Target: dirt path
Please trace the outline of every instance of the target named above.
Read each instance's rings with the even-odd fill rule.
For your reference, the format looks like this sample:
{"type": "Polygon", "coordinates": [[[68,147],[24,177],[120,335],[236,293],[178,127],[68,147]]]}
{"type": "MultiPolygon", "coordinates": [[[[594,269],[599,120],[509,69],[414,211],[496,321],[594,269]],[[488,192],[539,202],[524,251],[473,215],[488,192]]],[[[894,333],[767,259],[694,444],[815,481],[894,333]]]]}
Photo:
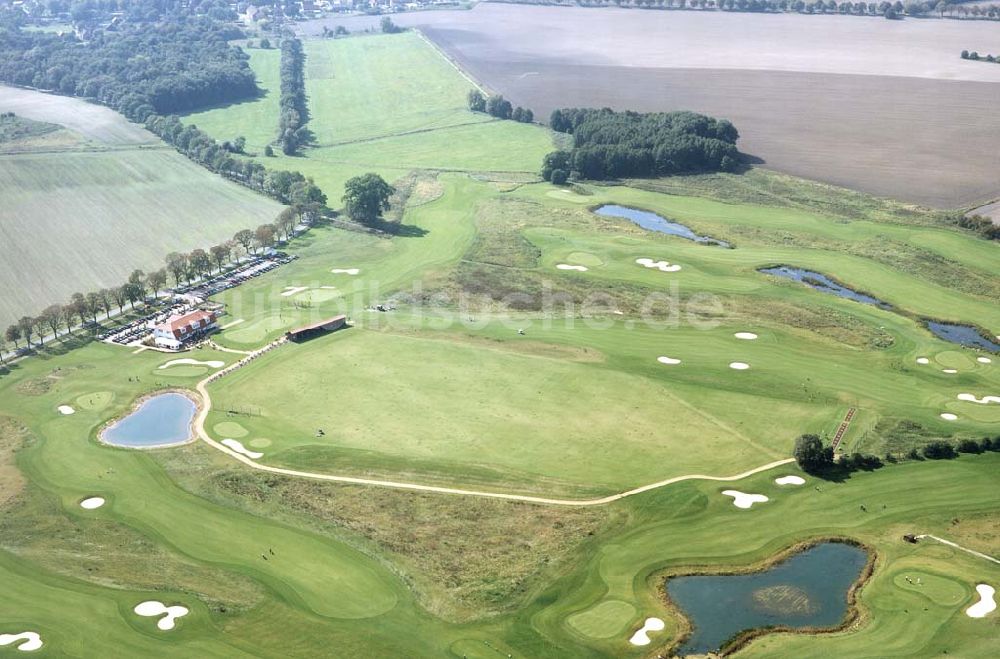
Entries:
{"type": "Polygon", "coordinates": [[[998,559],[983,553],[964,547],[953,542],[930,534],[916,535],[916,539],[920,539],[929,538],[944,544],[960,550],[982,559],[998,564],[1000,564],[1000,559],[998,559]]]}
{"type": "Polygon", "coordinates": [[[832,450],[836,453],[843,438],[851,423],[856,412],[856,409],[852,407],[847,412],[837,431],[832,443],[832,450]]]}
{"type": "Polygon", "coordinates": [[[324,481],[375,486],[406,490],[517,501],[541,504],[568,506],[588,506],[603,505],[675,483],[690,480],[734,481],[793,462],[793,458],[781,459],[732,476],[723,477],[695,474],[674,477],[597,499],[565,499],[472,490],[394,481],[353,477],[302,471],[264,465],[232,450],[209,436],[205,429],[205,422],[211,409],[211,398],[207,391],[206,385],[245,364],[260,354],[273,348],[282,343],[281,339],[251,354],[227,368],[204,379],[195,386],[203,400],[195,420],[195,428],[198,435],[205,443],[254,469],[266,472],[324,481]]]}

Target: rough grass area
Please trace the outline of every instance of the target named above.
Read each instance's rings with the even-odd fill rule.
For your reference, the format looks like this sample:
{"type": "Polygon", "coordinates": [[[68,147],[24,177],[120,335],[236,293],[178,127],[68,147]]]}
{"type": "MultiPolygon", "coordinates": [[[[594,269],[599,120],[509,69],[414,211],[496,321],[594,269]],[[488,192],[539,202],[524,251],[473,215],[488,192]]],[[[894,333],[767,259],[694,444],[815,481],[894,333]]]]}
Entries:
{"type": "Polygon", "coordinates": [[[173,478],[196,494],[225,505],[270,517],[338,539],[392,564],[417,595],[419,602],[434,614],[455,621],[493,616],[522,605],[547,574],[567,568],[567,560],[620,517],[620,513],[606,508],[566,509],[484,499],[472,499],[316,482],[232,468],[202,448],[192,448],[175,455],[164,454],[161,460],[173,478]]]}

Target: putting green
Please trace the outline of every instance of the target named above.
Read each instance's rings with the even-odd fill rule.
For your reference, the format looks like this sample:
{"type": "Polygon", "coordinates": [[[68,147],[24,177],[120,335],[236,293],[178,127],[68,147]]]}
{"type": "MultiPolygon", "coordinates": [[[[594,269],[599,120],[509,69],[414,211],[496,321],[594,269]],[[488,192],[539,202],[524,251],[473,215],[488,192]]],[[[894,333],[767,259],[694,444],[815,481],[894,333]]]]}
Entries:
{"type": "Polygon", "coordinates": [[[571,253],[566,257],[568,262],[573,264],[597,267],[598,266],[603,265],[604,261],[597,255],[587,252],[581,252],[577,251],[571,253]]]}
{"type": "Polygon", "coordinates": [[[171,377],[196,377],[205,375],[209,370],[206,366],[192,365],[178,365],[162,370],[158,370],[156,374],[171,377]]]}
{"type": "Polygon", "coordinates": [[[581,204],[592,203],[593,201],[591,197],[586,195],[581,195],[570,190],[560,189],[547,192],[547,195],[552,198],[574,203],[581,204]]]}
{"type": "Polygon", "coordinates": [[[79,409],[96,410],[100,410],[106,407],[114,398],[114,394],[109,391],[99,391],[79,396],[76,400],[76,405],[79,409]]]}
{"type": "Polygon", "coordinates": [[[897,573],[893,578],[893,582],[897,587],[920,594],[938,605],[948,607],[957,606],[967,600],[971,595],[973,591],[971,587],[967,588],[960,583],[953,579],[919,570],[904,570],[897,573]]]}
{"type": "Polygon", "coordinates": [[[635,607],[627,602],[616,600],[606,600],[585,611],[569,616],[566,621],[569,626],[578,632],[588,637],[600,639],[610,638],[623,633],[636,614],[635,607]]]}
{"type": "Polygon", "coordinates": [[[956,369],[960,371],[972,369],[976,364],[975,360],[968,354],[954,350],[948,350],[934,354],[934,361],[938,364],[945,368],[956,369]]]}
{"type": "Polygon", "coordinates": [[[248,445],[254,448],[266,448],[272,444],[271,440],[266,438],[256,438],[248,441],[248,445]]]}
{"type": "Polygon", "coordinates": [[[298,301],[313,304],[325,302],[342,297],[342,294],[337,289],[314,289],[316,288],[301,292],[293,296],[292,299],[298,301]]]}
{"type": "Polygon", "coordinates": [[[238,423],[231,421],[225,421],[215,424],[213,427],[215,434],[223,437],[236,438],[240,438],[244,437],[248,434],[248,430],[238,423]]]}

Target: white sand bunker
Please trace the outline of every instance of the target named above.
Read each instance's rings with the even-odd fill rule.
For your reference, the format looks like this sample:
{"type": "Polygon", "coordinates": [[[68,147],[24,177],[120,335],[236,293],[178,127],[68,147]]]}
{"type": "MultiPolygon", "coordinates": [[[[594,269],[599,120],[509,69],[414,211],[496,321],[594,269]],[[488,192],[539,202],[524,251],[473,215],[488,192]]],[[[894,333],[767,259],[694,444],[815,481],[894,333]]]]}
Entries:
{"type": "Polygon", "coordinates": [[[282,296],[291,296],[306,290],[308,289],[308,287],[302,286],[290,286],[285,288],[281,295],[282,296]]]}
{"type": "Polygon", "coordinates": [[[556,268],[560,270],[566,270],[579,271],[584,272],[588,270],[587,266],[577,265],[573,265],[561,263],[556,265],[556,268]]]}
{"type": "Polygon", "coordinates": [[[673,365],[680,364],[681,360],[665,356],[661,356],[656,359],[660,364],[673,365]]]}
{"type": "Polygon", "coordinates": [[[925,357],[919,357],[915,360],[917,364],[926,365],[930,363],[929,359],[925,357]]]}
{"type": "Polygon", "coordinates": [[[76,413],[73,407],[66,405],[60,405],[57,409],[61,414],[66,415],[70,415],[76,413]]]}
{"type": "Polygon", "coordinates": [[[665,624],[663,620],[655,617],[651,617],[646,619],[642,627],[633,634],[629,640],[632,645],[639,646],[643,646],[648,645],[651,641],[647,632],[656,631],[661,631],[665,628],[665,624]]]}
{"type": "Polygon", "coordinates": [[[681,270],[681,266],[676,264],[671,264],[667,261],[655,261],[649,258],[640,258],[635,261],[638,264],[651,269],[657,269],[663,272],[676,272],[681,270]]]}
{"type": "Polygon", "coordinates": [[[165,369],[177,365],[202,365],[214,368],[220,368],[224,366],[225,362],[216,360],[202,361],[189,358],[182,358],[169,361],[158,367],[158,369],[165,369]]]}
{"type": "Polygon", "coordinates": [[[355,275],[359,274],[360,270],[359,268],[336,268],[331,270],[331,273],[336,274],[342,274],[355,275]]]}
{"type": "Polygon", "coordinates": [[[134,607],[134,612],[141,616],[147,617],[164,616],[157,621],[157,626],[160,630],[167,631],[175,628],[175,619],[185,616],[189,613],[189,608],[182,606],[165,606],[162,602],[155,600],[151,600],[140,603],[134,607]]]}
{"type": "Polygon", "coordinates": [[[742,362],[733,362],[729,364],[729,368],[736,370],[746,370],[750,368],[749,364],[742,362]]]}
{"type": "Polygon", "coordinates": [[[320,287],[323,290],[335,290],[338,288],[335,286],[328,285],[324,285],[320,287]]]}
{"type": "Polygon", "coordinates": [[[18,650],[24,652],[36,651],[42,647],[43,643],[39,634],[31,631],[27,631],[17,634],[0,634],[0,647],[15,644],[18,650]]]}
{"type": "Polygon", "coordinates": [[[948,374],[955,374],[959,372],[955,369],[942,369],[942,372],[948,374]]]}
{"type": "Polygon", "coordinates": [[[993,362],[992,361],[991,359],[987,357],[977,357],[977,362],[985,364],[989,364],[993,362]]]}
{"type": "Polygon", "coordinates": [[[222,439],[221,443],[236,452],[246,456],[252,459],[258,459],[264,456],[262,453],[257,452],[246,449],[240,441],[233,439],[222,439]]]}
{"type": "Polygon", "coordinates": [[[734,335],[735,338],[743,340],[755,340],[759,337],[756,333],[748,332],[736,332],[734,335]]]}
{"type": "Polygon", "coordinates": [[[726,490],[721,492],[723,495],[733,497],[733,502],[736,507],[744,509],[749,509],[755,503],[761,503],[766,502],[770,499],[766,496],[761,494],[749,494],[734,490],[726,490]]]}
{"type": "Polygon", "coordinates": [[[959,400],[981,404],[995,403],[1000,404],[1000,396],[985,396],[982,398],[978,398],[972,394],[966,393],[961,393],[957,395],[958,400],[959,400]]]}
{"type": "Polygon", "coordinates": [[[93,496],[83,500],[79,503],[80,507],[85,509],[90,510],[96,509],[101,507],[105,504],[106,500],[102,497],[97,496],[93,496]]]}
{"type": "Polygon", "coordinates": [[[952,413],[941,413],[940,416],[943,419],[949,421],[954,421],[958,419],[958,416],[952,413]]]}
{"type": "Polygon", "coordinates": [[[775,483],[781,485],[803,485],[806,481],[801,477],[793,475],[789,475],[787,476],[779,477],[773,480],[775,483]]]}
{"type": "Polygon", "coordinates": [[[976,589],[981,599],[966,610],[966,615],[973,618],[981,618],[994,611],[997,607],[994,597],[996,591],[995,588],[986,584],[977,584],[976,589]]]}

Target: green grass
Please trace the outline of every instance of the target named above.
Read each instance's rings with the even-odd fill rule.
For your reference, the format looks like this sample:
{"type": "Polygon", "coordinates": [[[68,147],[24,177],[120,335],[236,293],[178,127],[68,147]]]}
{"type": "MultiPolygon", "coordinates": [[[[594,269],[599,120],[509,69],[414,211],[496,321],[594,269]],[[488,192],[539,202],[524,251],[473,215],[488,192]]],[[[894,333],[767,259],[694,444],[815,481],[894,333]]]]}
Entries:
{"type": "Polygon", "coordinates": [[[274,140],[277,128],[280,53],[275,50],[250,50],[250,62],[265,93],[258,99],[189,115],[184,117],[218,139],[230,139],[242,134],[247,140],[247,150],[268,168],[296,170],[311,178],[326,192],[331,206],[339,207],[345,180],[360,173],[376,172],[392,182],[413,170],[486,172],[536,174],[543,156],[554,148],[550,132],[539,127],[498,120],[467,110],[466,93],[473,87],[438,53],[415,33],[332,40],[306,39],[306,88],[310,117],[307,126],[314,134],[314,143],[298,156],[262,158],[263,148],[274,140]]]}
{"type": "MultiPolygon", "coordinates": [[[[956,393],[1000,394],[1000,371],[923,330],[918,315],[973,322],[1000,331],[997,246],[938,224],[933,215],[779,177],[694,177],[650,184],[671,194],[627,187],[578,185],[569,193],[529,181],[552,137],[542,128],[488,120],[464,110],[466,82],[414,34],[307,42],[311,126],[321,146],[267,163],[314,175],[334,201],[345,177],[371,169],[413,185],[398,234],[390,238],[320,226],[290,245],[297,261],[218,296],[234,325],[215,338],[230,348],[257,348],[294,326],[346,311],[355,327],[301,344],[283,345],[209,387],[215,406],[205,426],[215,438],[234,437],[264,454],[261,463],[479,489],[582,496],[612,492],[686,473],[733,474],[789,454],[794,436],[811,431],[830,436],[849,407],[859,410],[845,444],[852,451],[903,451],[928,440],[996,434],[999,407],[958,402],[956,393]],[[648,208],[737,245],[728,251],[643,232],[627,222],[597,217],[587,207],[608,201],[648,208]],[[816,269],[895,304],[899,312],[876,309],[761,275],[756,268],[778,262],[816,269]],[[661,273],[635,265],[641,256],[681,263],[680,273],[661,273]],[[652,294],[672,294],[680,309],[679,323],[667,323],[673,302],[662,298],[642,313],[652,294]],[[505,171],[506,185],[470,172],[505,171]],[[558,271],[556,263],[584,263],[587,272],[558,271]],[[364,310],[371,303],[396,304],[392,314],[364,310]],[[757,341],[737,341],[735,331],[756,331],[757,341]],[[678,366],[659,364],[660,354],[682,359],[678,366]],[[729,369],[731,361],[749,362],[748,372],[729,369]],[[356,276],[330,272],[337,268],[360,268],[356,276]]],[[[314,481],[251,470],[203,443],[150,452],[115,449],[96,442],[98,428],[129,410],[139,396],[168,387],[191,388],[210,371],[197,365],[159,369],[171,356],[92,343],[68,352],[59,344],[0,373],[0,630],[40,630],[50,656],[452,656],[639,657],[662,651],[675,641],[682,624],[660,599],[664,570],[750,566],[802,541],[834,535],[861,540],[877,552],[875,573],[859,594],[860,623],[844,632],[817,637],[783,634],[758,638],[737,656],[988,656],[996,640],[996,615],[977,621],[964,616],[976,583],[1000,583],[998,566],[933,542],[905,543],[903,533],[931,533],[996,554],[998,454],[899,464],[832,483],[809,478],[803,487],[777,487],[772,480],[794,466],[731,483],[687,481],[593,509],[560,508],[314,481]],[[146,598],[182,603],[192,611],[173,632],[160,632],[130,609],[146,598]],[[649,648],[632,647],[627,638],[650,615],[668,623],[649,648]],[[720,492],[728,488],[767,494],[771,501],[740,511],[720,492]],[[108,498],[104,508],[84,512],[77,503],[91,494],[108,498]]],[[[122,212],[141,214],[156,199],[161,224],[195,215],[167,150],[72,155],[94,159],[72,176],[95,196],[118,178],[139,177],[122,212]]],[[[211,110],[189,118],[222,140],[245,134],[251,149],[263,149],[275,127],[277,51],[251,51],[251,63],[269,94],[252,102],[211,110]]],[[[60,189],[60,180],[38,154],[37,173],[0,188],[13,209],[60,189]]],[[[238,355],[203,348],[191,357],[232,363],[238,355]]],[[[76,195],[72,211],[94,217],[89,197],[76,195]]],[[[77,252],[60,247],[59,258],[71,263],[77,252]]]]}

